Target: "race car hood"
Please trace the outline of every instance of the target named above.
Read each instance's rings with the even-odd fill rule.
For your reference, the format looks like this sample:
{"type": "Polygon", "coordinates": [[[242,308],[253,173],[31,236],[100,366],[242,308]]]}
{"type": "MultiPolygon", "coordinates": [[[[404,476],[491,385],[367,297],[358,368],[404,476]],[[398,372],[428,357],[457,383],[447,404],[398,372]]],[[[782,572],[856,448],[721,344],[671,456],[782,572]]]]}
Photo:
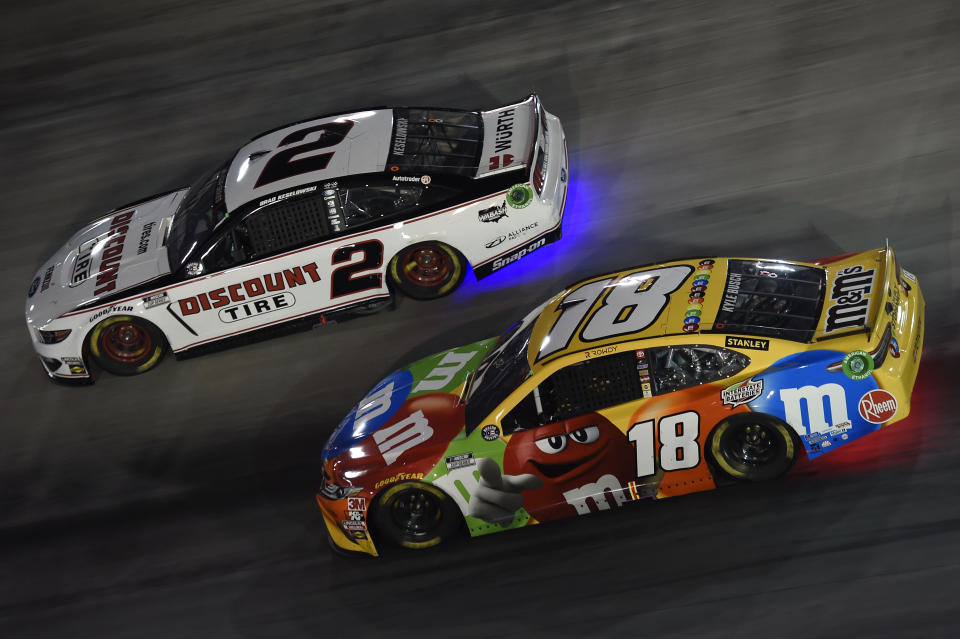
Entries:
{"type": "Polygon", "coordinates": [[[77,233],[41,267],[29,288],[26,303],[27,323],[39,328],[65,313],[170,273],[164,238],[173,216],[186,192],[185,188],[122,208],[92,222],[77,233]]]}
{"type": "Polygon", "coordinates": [[[464,431],[464,404],[461,396],[466,382],[495,343],[497,339],[490,339],[431,355],[387,376],[370,391],[338,425],[324,447],[322,458],[330,476],[340,483],[363,486],[367,477],[391,473],[401,468],[432,466],[454,438],[464,431]]]}

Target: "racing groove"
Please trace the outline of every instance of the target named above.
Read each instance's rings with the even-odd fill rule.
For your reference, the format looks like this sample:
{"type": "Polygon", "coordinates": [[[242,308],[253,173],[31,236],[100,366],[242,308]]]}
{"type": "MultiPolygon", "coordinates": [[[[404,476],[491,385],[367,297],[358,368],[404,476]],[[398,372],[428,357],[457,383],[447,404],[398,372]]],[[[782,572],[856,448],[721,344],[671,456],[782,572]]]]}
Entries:
{"type": "Polygon", "coordinates": [[[946,636],[956,627],[959,542],[956,490],[960,476],[951,391],[957,377],[958,175],[960,160],[960,16],[953,2],[928,0],[910,3],[703,3],[601,5],[588,2],[456,3],[306,3],[298,4],[65,3],[9,7],[3,33],[2,167],[4,202],[0,233],[5,238],[0,329],[8,361],[0,373],[4,421],[0,434],[0,632],[5,636],[287,636],[413,634],[603,636],[634,634],[729,636],[735,630],[773,636],[946,636]],[[335,558],[326,547],[312,497],[320,448],[335,423],[371,385],[398,365],[440,349],[496,334],[543,297],[574,278],[630,264],[694,254],[816,257],[880,246],[886,237],[920,280],[928,301],[926,355],[910,420],[772,485],[745,486],[630,508],[383,561],[335,558]],[[534,87],[567,127],[571,152],[571,189],[563,240],[434,304],[402,300],[396,311],[162,367],[138,379],[102,378],[93,389],[60,388],[44,380],[23,330],[22,297],[37,265],[85,221],[123,202],[183,184],[260,130],[319,113],[369,105],[418,103],[484,108],[519,98],[534,87]]]}

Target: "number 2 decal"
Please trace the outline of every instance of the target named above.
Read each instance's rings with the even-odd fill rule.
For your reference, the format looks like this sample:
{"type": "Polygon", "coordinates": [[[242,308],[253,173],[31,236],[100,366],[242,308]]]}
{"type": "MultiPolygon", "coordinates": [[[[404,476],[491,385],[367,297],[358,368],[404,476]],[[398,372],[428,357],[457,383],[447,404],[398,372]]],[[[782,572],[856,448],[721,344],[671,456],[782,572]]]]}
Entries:
{"type": "Polygon", "coordinates": [[[334,251],[332,257],[332,265],[344,264],[334,270],[331,277],[331,299],[382,287],[382,274],[378,272],[365,274],[360,272],[375,269],[379,269],[383,263],[384,248],[382,243],[376,239],[340,247],[334,251]],[[362,253],[361,261],[353,261],[353,256],[358,253],[362,253]]]}
{"type": "Polygon", "coordinates": [[[301,129],[289,134],[280,141],[278,148],[304,140],[308,135],[319,134],[319,140],[277,151],[265,165],[258,178],[254,189],[271,183],[301,174],[325,169],[334,153],[330,152],[313,155],[294,160],[294,157],[313,151],[334,146],[341,143],[353,126],[353,121],[333,122],[301,129]]]}
{"type": "MultiPolygon", "coordinates": [[[[699,433],[699,414],[693,411],[688,411],[663,417],[659,419],[660,467],[666,472],[694,468],[700,463],[700,449],[697,440],[699,433]]],[[[654,431],[654,419],[637,422],[627,431],[628,439],[633,443],[636,454],[636,474],[639,479],[656,473],[654,431]]]]}
{"type": "Polygon", "coordinates": [[[654,323],[667,305],[670,294],[677,290],[693,270],[691,266],[681,265],[631,273],[621,278],[615,284],[613,278],[586,283],[570,292],[556,307],[560,314],[544,340],[537,356],[539,360],[566,347],[582,324],[580,335],[582,341],[596,341],[619,335],[642,331],[654,323]],[[590,317],[586,317],[593,304],[606,293],[601,305],[590,317]]]}

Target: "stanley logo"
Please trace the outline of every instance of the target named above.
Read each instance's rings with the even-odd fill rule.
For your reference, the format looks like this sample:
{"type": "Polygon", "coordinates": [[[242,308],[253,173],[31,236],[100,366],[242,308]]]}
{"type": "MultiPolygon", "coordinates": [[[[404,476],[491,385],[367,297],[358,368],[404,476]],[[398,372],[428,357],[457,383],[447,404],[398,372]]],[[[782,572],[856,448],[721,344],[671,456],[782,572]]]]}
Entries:
{"type": "Polygon", "coordinates": [[[768,351],[770,343],[769,339],[750,338],[743,337],[727,336],[725,340],[725,347],[757,350],[768,351]]]}

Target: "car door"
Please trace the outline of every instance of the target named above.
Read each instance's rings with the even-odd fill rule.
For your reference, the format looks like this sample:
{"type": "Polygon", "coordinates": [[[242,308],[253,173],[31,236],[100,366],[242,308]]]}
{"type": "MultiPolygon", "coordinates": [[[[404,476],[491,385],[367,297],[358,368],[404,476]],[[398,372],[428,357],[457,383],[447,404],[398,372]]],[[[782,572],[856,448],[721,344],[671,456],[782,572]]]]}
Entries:
{"type": "Polygon", "coordinates": [[[742,353],[716,346],[700,344],[685,344],[651,348],[635,351],[650,388],[645,388],[645,397],[626,419],[627,437],[635,451],[635,476],[633,490],[640,496],[666,497],[715,488],[715,483],[708,464],[707,440],[713,427],[733,413],[748,411],[746,404],[760,392],[749,377],[740,380],[750,363],[749,357],[742,353]]]}
{"type": "Polygon", "coordinates": [[[204,251],[201,258],[205,275],[182,288],[170,311],[189,335],[170,340],[176,351],[190,348],[209,341],[328,311],[389,294],[383,279],[384,243],[374,235],[346,238],[339,242],[327,239],[336,234],[325,192],[333,189],[304,187],[288,198],[281,194],[260,202],[248,212],[239,211],[204,251]]]}
{"type": "Polygon", "coordinates": [[[611,409],[629,410],[632,405],[644,398],[644,382],[633,350],[570,364],[555,372],[535,387],[504,416],[500,427],[508,439],[504,455],[503,472],[508,475],[534,475],[542,484],[541,488],[524,492],[524,508],[541,522],[620,506],[629,499],[628,485],[634,478],[634,451],[625,433],[611,418],[611,409]]]}

